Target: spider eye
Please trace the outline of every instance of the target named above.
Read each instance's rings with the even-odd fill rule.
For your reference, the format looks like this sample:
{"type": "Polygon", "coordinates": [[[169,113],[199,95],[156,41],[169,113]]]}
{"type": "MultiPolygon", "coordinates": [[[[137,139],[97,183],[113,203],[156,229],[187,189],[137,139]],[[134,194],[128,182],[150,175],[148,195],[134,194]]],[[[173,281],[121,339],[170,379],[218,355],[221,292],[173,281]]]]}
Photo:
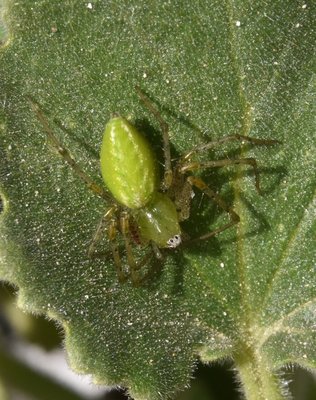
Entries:
{"type": "Polygon", "coordinates": [[[181,236],[179,235],[175,235],[174,237],[170,238],[167,242],[168,247],[171,248],[176,248],[181,242],[181,236]]]}

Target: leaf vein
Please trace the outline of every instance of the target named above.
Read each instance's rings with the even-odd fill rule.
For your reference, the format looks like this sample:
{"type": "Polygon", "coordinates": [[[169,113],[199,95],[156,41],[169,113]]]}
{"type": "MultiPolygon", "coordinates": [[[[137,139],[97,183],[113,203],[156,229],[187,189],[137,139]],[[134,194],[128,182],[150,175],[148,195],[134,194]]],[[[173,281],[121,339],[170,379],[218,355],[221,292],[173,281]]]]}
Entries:
{"type": "Polygon", "coordinates": [[[292,231],[289,237],[287,244],[281,253],[279,261],[269,280],[267,284],[267,289],[263,298],[261,310],[264,310],[268,300],[270,298],[275,282],[276,284],[277,279],[283,271],[286,266],[285,262],[289,256],[296,242],[296,238],[303,232],[304,228],[308,229],[310,224],[312,220],[311,215],[315,212],[316,198],[316,191],[314,191],[311,200],[305,210],[307,210],[301,217],[292,231]]]}

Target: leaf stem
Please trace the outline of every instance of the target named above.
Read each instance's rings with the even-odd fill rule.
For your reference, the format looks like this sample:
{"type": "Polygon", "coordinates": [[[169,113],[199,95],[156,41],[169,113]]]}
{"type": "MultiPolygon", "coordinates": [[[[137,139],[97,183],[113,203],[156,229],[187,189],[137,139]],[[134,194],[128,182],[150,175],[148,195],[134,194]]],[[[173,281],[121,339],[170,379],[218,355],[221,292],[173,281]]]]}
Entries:
{"type": "Polygon", "coordinates": [[[242,386],[245,397],[246,400],[284,400],[285,391],[282,387],[279,378],[271,370],[269,365],[259,352],[255,352],[254,348],[244,343],[240,348],[242,350],[235,355],[235,363],[242,386]]]}

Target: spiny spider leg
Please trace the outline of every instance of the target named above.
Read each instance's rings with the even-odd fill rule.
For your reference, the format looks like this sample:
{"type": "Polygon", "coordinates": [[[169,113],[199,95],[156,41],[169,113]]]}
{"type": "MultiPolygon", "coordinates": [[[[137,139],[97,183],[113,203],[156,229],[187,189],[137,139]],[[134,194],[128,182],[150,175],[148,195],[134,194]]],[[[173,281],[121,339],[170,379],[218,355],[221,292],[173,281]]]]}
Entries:
{"type": "Polygon", "coordinates": [[[102,217],[100,220],[95,232],[88,250],[88,256],[92,258],[94,254],[96,249],[97,244],[100,242],[102,235],[106,228],[109,222],[109,221],[117,210],[117,206],[113,206],[108,210],[106,212],[102,217]]]}
{"type": "Polygon", "coordinates": [[[117,271],[118,278],[119,282],[123,282],[127,280],[127,275],[123,272],[121,260],[120,256],[117,242],[116,238],[117,232],[117,222],[116,218],[112,218],[109,225],[108,234],[109,239],[112,252],[114,261],[117,271]]]}
{"type": "Polygon", "coordinates": [[[192,187],[186,179],[183,183],[183,184],[179,193],[180,194],[176,194],[175,198],[175,202],[178,212],[179,221],[183,221],[189,218],[190,214],[190,205],[192,198],[193,193],[192,192],[192,187]]]}
{"type": "Polygon", "coordinates": [[[199,178],[192,176],[188,176],[187,180],[191,186],[195,186],[204,193],[217,204],[225,211],[229,214],[231,221],[219,228],[214,230],[213,231],[190,240],[187,243],[189,244],[196,241],[208,239],[229,228],[236,224],[240,221],[240,217],[228,206],[224,200],[211,189],[199,178]]]}
{"type": "Polygon", "coordinates": [[[89,189],[99,196],[108,201],[113,202],[113,198],[101,187],[96,183],[82,170],[66,148],[62,145],[55,135],[50,127],[47,119],[37,103],[36,103],[29,97],[32,109],[36,115],[38,120],[42,125],[52,145],[73,170],[75,174],[79,176],[89,189]]]}
{"type": "Polygon", "coordinates": [[[134,281],[135,277],[136,263],[135,259],[133,255],[130,237],[129,220],[129,216],[128,212],[124,211],[121,213],[120,220],[120,226],[121,230],[124,240],[127,259],[130,270],[132,280],[134,281]]]}
{"type": "MultiPolygon", "coordinates": [[[[151,242],[150,244],[150,248],[145,254],[140,261],[137,262],[136,268],[135,272],[141,270],[143,266],[147,265],[148,263],[152,258],[154,256],[158,259],[156,260],[160,260],[162,259],[162,255],[160,251],[157,246],[157,253],[155,250],[155,244],[151,242]]],[[[145,273],[140,274],[140,273],[135,274],[134,281],[132,277],[132,281],[135,286],[139,286],[140,285],[148,279],[152,275],[153,271],[152,269],[148,269],[145,273]]]]}
{"type": "Polygon", "coordinates": [[[246,164],[252,166],[254,171],[255,177],[255,187],[259,194],[262,194],[260,187],[259,172],[258,173],[257,163],[254,158],[243,158],[239,159],[228,159],[211,161],[203,162],[193,162],[183,165],[179,170],[183,173],[204,168],[215,168],[220,167],[237,164],[246,164]]]}
{"type": "Polygon", "coordinates": [[[129,215],[127,211],[122,211],[120,219],[120,224],[121,230],[124,240],[127,259],[130,270],[131,279],[133,284],[136,286],[142,283],[146,279],[148,274],[141,276],[138,271],[147,263],[154,254],[156,254],[152,245],[150,249],[143,257],[139,262],[136,262],[133,254],[130,236],[129,215]]]}
{"type": "Polygon", "coordinates": [[[251,143],[255,145],[269,145],[280,144],[281,142],[277,140],[269,139],[260,139],[242,135],[236,134],[234,135],[230,135],[220,139],[196,146],[182,157],[183,160],[187,160],[195,153],[201,152],[204,151],[221,144],[232,141],[241,141],[241,142],[245,141],[251,143]]]}
{"type": "Polygon", "coordinates": [[[169,126],[162,117],[159,111],[148,97],[141,89],[139,86],[135,86],[136,91],[140,98],[144,104],[148,109],[156,118],[160,124],[163,135],[164,162],[164,177],[162,186],[165,191],[171,186],[172,182],[173,172],[172,174],[171,157],[170,153],[169,130],[169,126]]]}

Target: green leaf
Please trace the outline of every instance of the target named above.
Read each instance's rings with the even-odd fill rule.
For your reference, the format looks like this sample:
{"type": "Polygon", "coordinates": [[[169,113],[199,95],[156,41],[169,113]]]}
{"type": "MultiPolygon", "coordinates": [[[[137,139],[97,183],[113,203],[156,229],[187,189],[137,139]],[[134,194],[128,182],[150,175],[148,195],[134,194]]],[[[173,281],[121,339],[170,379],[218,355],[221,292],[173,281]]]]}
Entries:
{"type": "MultiPolygon", "coordinates": [[[[1,193],[4,203],[0,239],[0,269],[2,278],[19,286],[19,307],[31,312],[43,313],[59,322],[65,330],[65,343],[71,366],[78,372],[91,374],[97,383],[127,385],[135,399],[167,398],[187,386],[198,356],[207,361],[233,357],[248,399],[281,399],[280,384],[271,372],[288,363],[296,363],[309,368],[316,368],[316,335],[315,232],[315,144],[313,120],[313,47],[316,41],[313,2],[274,0],[262,2],[243,1],[209,2],[139,0],[119,2],[97,1],[48,1],[8,2],[4,5],[7,40],[0,53],[1,77],[0,84],[1,110],[0,161],[1,193]],[[279,139],[283,144],[267,148],[230,145],[203,158],[256,157],[260,168],[263,197],[255,191],[252,172],[243,167],[203,172],[203,179],[230,204],[242,219],[237,226],[208,241],[169,254],[147,283],[139,287],[118,284],[112,256],[91,260],[86,253],[99,220],[108,205],[87,189],[51,146],[28,101],[28,95],[41,105],[55,134],[87,173],[101,185],[98,157],[104,126],[114,111],[130,118],[149,137],[161,162],[161,138],[158,124],[139,100],[134,89],[138,83],[159,108],[170,127],[173,157],[183,153],[195,145],[236,133],[253,137],[279,139]]],[[[184,228],[191,238],[227,223],[228,217],[197,192],[191,215],[184,228]]],[[[106,251],[109,244],[104,240],[100,246],[106,251]]]]}

